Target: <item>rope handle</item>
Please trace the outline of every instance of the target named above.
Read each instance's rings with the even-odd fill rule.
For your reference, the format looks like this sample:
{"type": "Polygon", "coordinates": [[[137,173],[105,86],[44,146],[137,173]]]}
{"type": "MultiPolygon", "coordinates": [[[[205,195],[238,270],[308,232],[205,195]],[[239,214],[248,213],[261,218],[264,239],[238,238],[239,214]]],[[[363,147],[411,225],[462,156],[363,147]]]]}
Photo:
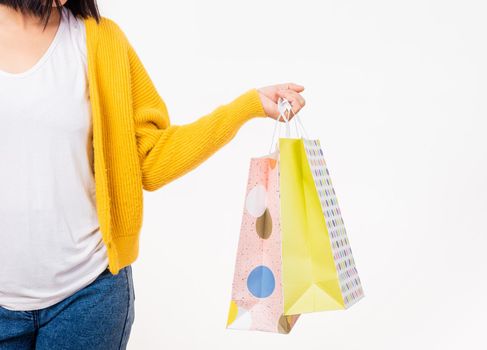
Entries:
{"type": "MultiPolygon", "coordinates": [[[[296,132],[299,138],[303,138],[303,134],[298,130],[298,124],[301,128],[304,134],[305,138],[309,138],[307,133],[299,117],[299,113],[295,114],[292,109],[292,105],[287,99],[279,97],[277,105],[278,107],[279,115],[276,119],[270,148],[269,153],[272,153],[272,149],[275,143],[276,143],[276,150],[278,147],[278,142],[274,141],[277,127],[280,122],[281,116],[285,122],[286,126],[286,138],[290,138],[290,121],[288,120],[294,121],[296,132]],[[287,116],[291,116],[290,118],[287,116]]],[[[280,127],[278,136],[280,136],[280,127]]]]}

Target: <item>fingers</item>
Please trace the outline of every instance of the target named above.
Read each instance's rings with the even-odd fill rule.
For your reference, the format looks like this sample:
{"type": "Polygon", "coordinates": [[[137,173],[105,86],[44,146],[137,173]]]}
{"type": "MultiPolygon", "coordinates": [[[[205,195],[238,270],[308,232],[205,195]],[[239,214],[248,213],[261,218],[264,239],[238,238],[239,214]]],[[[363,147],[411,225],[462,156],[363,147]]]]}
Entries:
{"type": "MultiPolygon", "coordinates": [[[[267,115],[275,119],[279,118],[279,112],[277,106],[278,98],[280,97],[289,101],[292,107],[292,113],[285,113],[295,115],[305,106],[305,99],[300,94],[300,92],[304,91],[304,87],[294,83],[289,82],[289,83],[274,85],[263,87],[258,90],[261,95],[261,98],[264,104],[264,109],[267,115]]],[[[289,118],[288,120],[292,119],[292,116],[286,115],[285,117],[289,118]]]]}
{"type": "Polygon", "coordinates": [[[290,82],[288,83],[278,85],[278,90],[292,90],[299,93],[300,92],[304,91],[304,87],[300,85],[293,83],[290,82]]]}
{"type": "Polygon", "coordinates": [[[278,96],[286,99],[291,103],[292,107],[293,114],[297,114],[305,105],[305,99],[297,92],[293,90],[278,90],[277,93],[278,96]]]}

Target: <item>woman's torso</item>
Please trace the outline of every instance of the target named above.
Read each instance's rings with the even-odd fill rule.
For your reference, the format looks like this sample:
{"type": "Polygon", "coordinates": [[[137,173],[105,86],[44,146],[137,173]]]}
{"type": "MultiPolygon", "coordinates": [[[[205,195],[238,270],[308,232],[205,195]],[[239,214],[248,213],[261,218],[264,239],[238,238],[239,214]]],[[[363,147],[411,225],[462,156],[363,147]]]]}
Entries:
{"type": "Polygon", "coordinates": [[[92,282],[109,265],[97,218],[93,169],[92,126],[86,72],[86,41],[83,20],[73,17],[69,10],[63,8],[64,14],[58,30],[49,48],[33,67],[23,72],[16,74],[0,71],[0,121],[3,131],[0,140],[0,160],[3,165],[0,174],[0,240],[2,249],[0,255],[0,306],[14,310],[31,310],[47,307],[63,299],[92,282]]]}

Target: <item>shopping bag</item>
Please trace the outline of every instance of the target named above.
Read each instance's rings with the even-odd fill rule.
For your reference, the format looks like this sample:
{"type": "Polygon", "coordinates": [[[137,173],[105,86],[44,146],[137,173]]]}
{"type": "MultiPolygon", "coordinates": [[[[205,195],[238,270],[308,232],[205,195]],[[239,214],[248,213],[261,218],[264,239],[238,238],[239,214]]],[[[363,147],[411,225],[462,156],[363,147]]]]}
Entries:
{"type": "MultiPolygon", "coordinates": [[[[290,138],[290,127],[287,118],[292,108],[286,100],[279,100],[280,117],[286,121],[286,138],[279,138],[275,151],[261,157],[251,158],[233,282],[231,302],[226,328],[289,333],[301,314],[305,313],[348,308],[363,297],[363,291],[352,254],[344,224],[319,140],[302,137],[290,138]]],[[[298,132],[298,124],[306,134],[298,115],[292,118],[298,132]]]]}
{"type": "Polygon", "coordinates": [[[299,315],[284,315],[281,268],[282,261],[281,254],[281,247],[279,203],[278,173],[277,160],[271,156],[251,159],[244,208],[244,212],[241,227],[233,285],[232,299],[228,317],[227,327],[233,329],[243,329],[273,332],[288,333],[298,319],[299,315]]]}

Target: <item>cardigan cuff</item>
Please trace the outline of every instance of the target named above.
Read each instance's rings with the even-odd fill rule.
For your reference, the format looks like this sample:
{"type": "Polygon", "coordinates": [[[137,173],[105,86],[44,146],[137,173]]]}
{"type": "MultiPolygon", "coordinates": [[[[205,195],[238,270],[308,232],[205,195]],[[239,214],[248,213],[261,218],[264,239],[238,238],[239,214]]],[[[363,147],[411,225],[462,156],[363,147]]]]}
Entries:
{"type": "Polygon", "coordinates": [[[253,118],[266,118],[266,116],[263,105],[260,98],[258,90],[254,88],[244,93],[229,103],[221,106],[216,110],[215,120],[218,126],[213,135],[212,142],[215,147],[220,147],[230,141],[236,134],[240,127],[253,118]]]}
{"type": "Polygon", "coordinates": [[[260,118],[267,118],[259,93],[257,89],[253,88],[244,93],[235,99],[227,105],[233,118],[235,118],[238,124],[242,124],[247,121],[255,117],[260,118]]]}

